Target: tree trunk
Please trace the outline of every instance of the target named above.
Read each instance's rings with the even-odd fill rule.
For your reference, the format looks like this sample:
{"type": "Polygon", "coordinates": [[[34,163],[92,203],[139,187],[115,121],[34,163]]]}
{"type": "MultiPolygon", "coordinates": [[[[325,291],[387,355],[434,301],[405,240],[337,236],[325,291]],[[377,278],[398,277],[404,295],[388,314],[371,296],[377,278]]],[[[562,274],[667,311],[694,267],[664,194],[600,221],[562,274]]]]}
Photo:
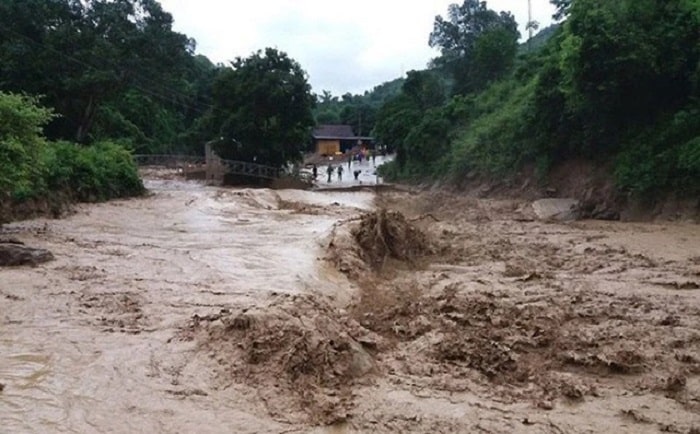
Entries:
{"type": "Polygon", "coordinates": [[[79,143],[85,143],[90,129],[94,120],[95,115],[97,110],[97,104],[95,100],[94,96],[90,96],[88,102],[88,103],[81,120],[76,134],[76,141],[79,143]]]}

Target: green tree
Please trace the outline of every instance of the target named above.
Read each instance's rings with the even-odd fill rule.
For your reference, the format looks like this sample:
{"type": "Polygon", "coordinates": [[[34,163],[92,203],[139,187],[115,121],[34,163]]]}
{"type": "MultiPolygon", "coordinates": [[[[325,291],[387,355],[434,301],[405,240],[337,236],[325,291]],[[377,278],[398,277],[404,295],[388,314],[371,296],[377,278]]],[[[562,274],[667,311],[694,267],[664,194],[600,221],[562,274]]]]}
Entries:
{"type": "Polygon", "coordinates": [[[400,169],[406,166],[409,154],[409,150],[406,147],[405,142],[413,127],[419,123],[421,118],[421,114],[414,101],[404,93],[398,95],[383,105],[378,114],[376,123],[373,134],[379,142],[387,146],[389,149],[397,152],[397,163],[400,169]]]}
{"type": "Polygon", "coordinates": [[[410,71],[403,84],[401,93],[389,101],[378,111],[376,125],[373,133],[379,141],[397,152],[397,163],[402,170],[413,161],[417,164],[425,164],[442,156],[446,143],[447,120],[441,118],[439,107],[443,105],[446,99],[446,85],[436,72],[430,71],[410,71]]]}
{"type": "Polygon", "coordinates": [[[694,17],[687,1],[660,2],[655,0],[621,0],[614,2],[599,0],[576,0],[571,7],[559,56],[562,75],[562,85],[571,111],[582,120],[582,153],[591,155],[608,148],[614,151],[630,128],[647,125],[658,120],[660,116],[679,109],[688,103],[693,87],[693,79],[700,57],[700,23],[694,17]]]}
{"type": "Polygon", "coordinates": [[[568,16],[573,0],[550,0],[550,3],[556,7],[556,11],[552,18],[559,20],[566,18],[568,16]]]}
{"type": "Polygon", "coordinates": [[[339,115],[340,123],[352,126],[354,132],[359,136],[367,136],[374,127],[376,120],[377,109],[374,105],[361,101],[365,98],[360,98],[360,101],[354,101],[344,105],[339,115]]]}
{"type": "Polygon", "coordinates": [[[287,162],[299,160],[310,136],[310,130],[314,123],[312,112],[314,101],[305,73],[299,64],[284,53],[272,48],[252,54],[249,58],[237,58],[232,64],[233,68],[222,71],[214,84],[214,105],[205,126],[215,132],[215,149],[222,158],[259,163],[282,168],[287,162]]]}
{"type": "Polygon", "coordinates": [[[402,87],[402,91],[410,98],[417,109],[423,111],[439,106],[446,102],[446,84],[436,71],[427,70],[425,71],[409,71],[402,87]]]}
{"type": "Polygon", "coordinates": [[[374,87],[372,90],[356,95],[348,93],[342,96],[342,99],[332,95],[329,91],[323,91],[321,95],[317,96],[317,103],[314,113],[317,124],[347,124],[351,126],[356,134],[364,136],[370,134],[375,128],[378,112],[381,106],[400,92],[404,79],[399,78],[374,87]]]}
{"type": "Polygon", "coordinates": [[[4,0],[0,5],[0,89],[45,95],[45,103],[62,115],[47,127],[49,138],[69,138],[83,142],[90,141],[92,129],[99,121],[102,107],[114,102],[129,92],[137,91],[157,100],[159,104],[171,109],[183,104],[182,77],[191,61],[194,42],[183,35],[172,31],[172,16],[164,11],[156,0],[4,0]]]}
{"type": "Polygon", "coordinates": [[[489,9],[485,1],[473,0],[465,0],[462,5],[454,4],[449,6],[447,19],[437,15],[429,41],[430,47],[440,47],[441,56],[434,61],[436,66],[444,67],[454,78],[454,94],[464,94],[484,89],[488,83],[504,75],[512,66],[517,50],[517,42],[519,38],[516,21],[510,13],[503,12],[499,13],[489,9]]]}

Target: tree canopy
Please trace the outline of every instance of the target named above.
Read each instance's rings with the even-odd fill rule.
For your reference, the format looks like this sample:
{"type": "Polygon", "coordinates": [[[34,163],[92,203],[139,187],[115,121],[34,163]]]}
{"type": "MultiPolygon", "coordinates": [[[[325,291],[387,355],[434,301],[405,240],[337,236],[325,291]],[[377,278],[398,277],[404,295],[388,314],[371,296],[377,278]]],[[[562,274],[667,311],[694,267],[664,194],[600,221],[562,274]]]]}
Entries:
{"type": "Polygon", "coordinates": [[[366,136],[371,134],[376,124],[378,112],[382,106],[399,93],[404,82],[404,78],[398,78],[374,87],[372,90],[366,91],[362,94],[354,95],[347,93],[340,97],[334,96],[328,91],[323,91],[321,95],[317,95],[317,102],[314,113],[317,124],[341,124],[350,125],[357,136],[366,136]]]}
{"type": "MultiPolygon", "coordinates": [[[[510,13],[491,10],[485,1],[467,0],[450,6],[445,16],[437,16],[427,42],[441,51],[425,71],[413,71],[361,95],[312,94],[303,67],[284,53],[269,48],[225,65],[213,65],[206,57],[194,55],[195,41],[173,30],[173,19],[156,0],[5,0],[0,3],[0,92],[5,92],[4,108],[26,106],[32,109],[18,109],[23,115],[54,113],[41,119],[46,138],[40,135],[25,143],[17,137],[3,139],[6,175],[28,182],[31,170],[44,170],[27,162],[35,160],[34,150],[41,148],[46,167],[65,164],[78,155],[72,146],[34,146],[30,143],[70,140],[85,145],[110,139],[140,153],[203,153],[203,143],[211,142],[223,157],[282,166],[301,157],[314,123],[350,123],[357,135],[373,135],[398,153],[395,175],[449,177],[456,180],[476,172],[502,176],[525,164],[534,164],[541,173],[564,159],[590,158],[613,166],[620,189],[638,194],[670,189],[700,192],[700,4],[699,0],[551,0],[560,21],[520,47],[517,23],[510,13]]],[[[70,184],[58,169],[50,178],[58,185],[70,184]]],[[[92,150],[93,169],[103,163],[92,150]]],[[[79,186],[84,191],[103,191],[95,186],[79,186]]],[[[114,148],[107,147],[111,155],[122,155],[114,148]]]]}
{"type": "Polygon", "coordinates": [[[154,0],[7,0],[0,3],[0,89],[42,95],[44,103],[54,108],[59,115],[47,128],[49,138],[73,139],[84,143],[101,136],[131,133],[134,139],[172,140],[188,113],[182,108],[198,104],[184,79],[193,68],[194,41],[172,30],[173,18],[154,0]],[[161,131],[149,131],[145,119],[151,120],[161,131]]]}
{"type": "Polygon", "coordinates": [[[466,0],[461,4],[453,4],[449,6],[447,18],[440,16],[435,17],[434,27],[429,39],[429,46],[440,48],[441,56],[434,61],[435,65],[446,68],[454,80],[454,94],[464,94],[482,89],[489,83],[503,76],[513,64],[517,50],[517,42],[520,36],[517,28],[517,24],[512,14],[505,12],[498,13],[488,8],[486,2],[478,0],[466,0]]]}
{"type": "Polygon", "coordinates": [[[553,18],[560,20],[568,16],[573,0],[550,0],[551,3],[556,7],[556,11],[553,18]]]}
{"type": "Polygon", "coordinates": [[[290,161],[298,161],[306,147],[314,121],[312,113],[314,99],[304,71],[299,64],[284,53],[272,48],[257,52],[246,58],[237,58],[232,64],[232,69],[225,69],[215,81],[213,89],[214,101],[206,125],[209,130],[216,131],[214,147],[223,158],[281,167],[290,161]]]}

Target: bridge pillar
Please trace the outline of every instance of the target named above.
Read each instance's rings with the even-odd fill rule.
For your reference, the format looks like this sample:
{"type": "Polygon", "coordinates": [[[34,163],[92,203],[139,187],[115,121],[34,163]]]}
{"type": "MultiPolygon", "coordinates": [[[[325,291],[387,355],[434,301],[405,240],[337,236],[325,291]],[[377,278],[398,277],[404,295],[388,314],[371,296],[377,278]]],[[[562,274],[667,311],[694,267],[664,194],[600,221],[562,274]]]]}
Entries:
{"type": "Polygon", "coordinates": [[[205,146],[206,177],[206,182],[209,184],[222,184],[223,182],[226,169],[220,158],[215,153],[212,149],[210,144],[208,142],[205,146]]]}

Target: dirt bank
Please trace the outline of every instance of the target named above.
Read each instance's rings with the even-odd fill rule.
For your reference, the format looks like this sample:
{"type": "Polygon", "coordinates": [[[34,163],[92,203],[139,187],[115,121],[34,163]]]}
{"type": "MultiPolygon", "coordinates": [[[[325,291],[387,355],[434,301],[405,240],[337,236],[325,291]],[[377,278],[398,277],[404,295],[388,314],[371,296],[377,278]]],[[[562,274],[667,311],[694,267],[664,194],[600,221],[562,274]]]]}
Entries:
{"type": "Polygon", "coordinates": [[[539,175],[534,166],[525,167],[518,173],[506,178],[481,177],[476,175],[466,177],[460,185],[444,186],[460,196],[468,196],[473,198],[533,201],[544,198],[570,198],[579,201],[579,216],[590,219],[636,222],[666,222],[671,221],[700,223],[700,198],[680,194],[658,194],[654,197],[647,195],[639,197],[627,192],[620,191],[616,186],[613,165],[578,159],[561,163],[552,168],[545,178],[539,175]]]}

